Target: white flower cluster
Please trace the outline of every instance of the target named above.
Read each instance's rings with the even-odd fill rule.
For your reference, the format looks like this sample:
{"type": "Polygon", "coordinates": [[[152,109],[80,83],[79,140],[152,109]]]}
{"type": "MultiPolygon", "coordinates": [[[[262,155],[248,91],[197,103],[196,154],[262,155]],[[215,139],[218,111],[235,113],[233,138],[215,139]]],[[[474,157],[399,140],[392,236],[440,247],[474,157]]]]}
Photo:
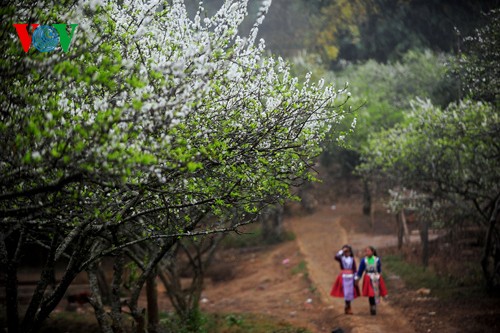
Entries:
{"type": "MultiPolygon", "coordinates": [[[[48,163],[40,172],[47,176],[49,168],[82,168],[98,177],[107,174],[127,177],[127,182],[142,182],[152,176],[161,182],[186,190],[207,185],[207,180],[194,177],[172,181],[167,174],[177,169],[197,170],[209,161],[218,167],[217,172],[231,181],[243,178],[258,184],[272,172],[283,174],[303,174],[309,160],[317,154],[319,144],[334,123],[342,118],[338,107],[348,95],[345,89],[337,90],[323,82],[311,83],[309,74],[303,84],[291,75],[288,64],[281,58],[275,59],[264,55],[265,42],[257,39],[258,29],[272,1],[263,1],[256,22],[247,37],[238,36],[239,26],[247,14],[247,1],[227,0],[213,16],[207,17],[202,6],[191,19],[183,1],[175,0],[170,4],[157,0],[121,1],[81,1],[67,13],[65,20],[79,23],[71,48],[72,55],[50,55],[40,66],[54,66],[53,79],[41,82],[48,103],[32,103],[25,106],[25,115],[43,112],[43,121],[33,123],[33,131],[38,137],[34,142],[27,142],[23,155],[35,152],[28,160],[48,163]]],[[[23,84],[32,87],[35,81],[30,75],[23,84]]],[[[222,180],[216,178],[210,186],[222,180]]]]}

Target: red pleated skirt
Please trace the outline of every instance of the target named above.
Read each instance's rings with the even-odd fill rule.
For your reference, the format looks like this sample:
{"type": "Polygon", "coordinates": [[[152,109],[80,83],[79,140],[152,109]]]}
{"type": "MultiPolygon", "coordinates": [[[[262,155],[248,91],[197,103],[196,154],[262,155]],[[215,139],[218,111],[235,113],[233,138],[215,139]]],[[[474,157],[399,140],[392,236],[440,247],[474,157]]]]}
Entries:
{"type": "MultiPolygon", "coordinates": [[[[344,297],[343,279],[342,272],[337,276],[337,277],[333,285],[331,290],[330,295],[334,297],[344,297]]],[[[354,298],[356,298],[360,296],[360,291],[358,287],[354,285],[353,287],[354,289],[354,298]]]]}
{"type": "MultiPolygon", "coordinates": [[[[367,273],[366,275],[365,273],[363,280],[362,295],[368,297],[375,297],[375,295],[372,284],[370,278],[367,273]]],[[[387,295],[388,294],[384,279],[383,279],[381,275],[380,274],[379,283],[379,296],[382,297],[387,295]]]]}

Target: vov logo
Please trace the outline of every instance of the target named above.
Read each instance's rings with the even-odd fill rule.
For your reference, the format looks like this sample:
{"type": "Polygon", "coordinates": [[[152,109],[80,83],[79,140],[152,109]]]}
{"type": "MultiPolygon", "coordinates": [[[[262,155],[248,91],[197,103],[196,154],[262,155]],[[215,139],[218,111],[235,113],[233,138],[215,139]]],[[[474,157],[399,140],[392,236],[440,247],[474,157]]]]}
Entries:
{"type": "Polygon", "coordinates": [[[47,25],[31,24],[32,36],[28,32],[28,24],[23,24],[19,23],[17,24],[13,24],[16,30],[24,51],[27,54],[32,44],[39,52],[49,52],[54,50],[60,44],[63,51],[67,53],[75,31],[78,24],[70,24],[71,31],[68,35],[67,28],[67,24],[59,24],[47,25]]]}

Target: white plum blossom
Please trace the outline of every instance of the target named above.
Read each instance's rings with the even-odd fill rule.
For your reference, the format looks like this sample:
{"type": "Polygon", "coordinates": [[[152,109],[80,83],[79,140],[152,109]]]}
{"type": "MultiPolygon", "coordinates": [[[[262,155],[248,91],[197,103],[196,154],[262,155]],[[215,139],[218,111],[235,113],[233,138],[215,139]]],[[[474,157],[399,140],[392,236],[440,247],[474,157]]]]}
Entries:
{"type": "MultiPolygon", "coordinates": [[[[240,27],[248,12],[246,0],[226,0],[215,14],[207,17],[202,7],[192,16],[180,0],[77,1],[58,5],[42,0],[36,5],[18,3],[25,9],[16,20],[27,23],[32,17],[51,18],[56,16],[63,22],[79,22],[68,52],[60,50],[42,54],[34,50],[24,55],[14,30],[8,31],[0,43],[5,50],[1,74],[4,95],[0,100],[0,219],[5,228],[14,227],[13,237],[40,240],[45,247],[57,249],[56,261],[66,254],[79,266],[70,270],[81,272],[100,259],[133,243],[192,235],[205,226],[195,224],[206,216],[220,217],[221,221],[234,212],[255,215],[262,203],[275,203],[291,197],[290,186],[311,178],[307,171],[321,151],[321,142],[345,114],[341,107],[349,95],[345,88],[337,89],[323,81],[312,82],[310,72],[303,81],[292,75],[285,60],[267,55],[264,40],[258,40],[258,30],[271,4],[268,0],[262,2],[256,21],[247,36],[239,35],[240,27]],[[81,248],[74,240],[83,239],[81,248]]],[[[33,319],[42,311],[47,317],[51,310],[44,297],[33,308],[33,319]]],[[[46,298],[55,307],[64,293],[46,298]]]]}

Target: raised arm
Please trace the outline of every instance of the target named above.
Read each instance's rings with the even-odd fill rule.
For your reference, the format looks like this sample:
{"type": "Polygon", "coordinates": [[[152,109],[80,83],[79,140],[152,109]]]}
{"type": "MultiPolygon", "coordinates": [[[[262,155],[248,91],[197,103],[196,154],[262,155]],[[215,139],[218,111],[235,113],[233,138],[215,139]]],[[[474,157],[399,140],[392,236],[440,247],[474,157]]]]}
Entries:
{"type": "Polygon", "coordinates": [[[343,254],[343,250],[341,249],[335,256],[335,260],[339,261],[340,262],[341,262],[341,258],[343,254]]]}

